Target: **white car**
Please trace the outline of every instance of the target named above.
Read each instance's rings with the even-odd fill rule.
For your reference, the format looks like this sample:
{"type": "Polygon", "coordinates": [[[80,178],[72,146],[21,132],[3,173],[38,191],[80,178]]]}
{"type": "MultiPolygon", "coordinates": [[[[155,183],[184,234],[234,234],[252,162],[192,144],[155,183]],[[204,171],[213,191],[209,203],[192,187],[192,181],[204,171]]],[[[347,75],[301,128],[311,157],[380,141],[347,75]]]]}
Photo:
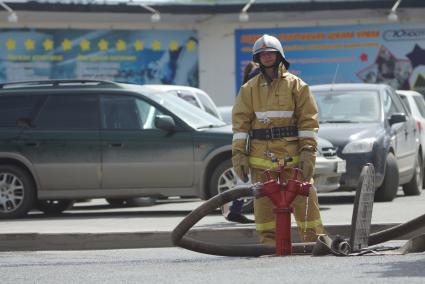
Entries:
{"type": "Polygon", "coordinates": [[[144,86],[154,89],[166,92],[177,96],[185,100],[193,105],[222,120],[216,105],[208,94],[204,91],[198,88],[186,86],[174,85],[145,84],[144,86]]]}
{"type": "MultiPolygon", "coordinates": [[[[329,192],[338,190],[340,186],[340,179],[342,174],[346,172],[346,162],[342,159],[337,156],[335,147],[329,141],[319,137],[318,142],[318,150],[316,154],[316,161],[314,179],[314,183],[316,187],[318,192],[329,192]]],[[[232,106],[219,106],[218,110],[225,123],[231,124],[231,118],[232,106]]]]}
{"type": "MultiPolygon", "coordinates": [[[[421,93],[414,91],[400,90],[396,90],[397,94],[401,97],[403,101],[412,114],[412,115],[416,121],[416,128],[418,132],[419,140],[421,147],[423,155],[423,162],[425,159],[425,153],[424,149],[425,145],[425,100],[421,93]]],[[[425,180],[424,183],[425,186],[425,180]]]]}

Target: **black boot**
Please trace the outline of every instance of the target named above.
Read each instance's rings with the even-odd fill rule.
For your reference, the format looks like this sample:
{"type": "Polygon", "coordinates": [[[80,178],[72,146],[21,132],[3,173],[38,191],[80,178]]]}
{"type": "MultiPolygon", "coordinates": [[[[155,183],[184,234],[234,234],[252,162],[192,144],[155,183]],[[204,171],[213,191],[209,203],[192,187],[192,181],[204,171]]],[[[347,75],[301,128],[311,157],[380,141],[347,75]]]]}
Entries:
{"type": "Polygon", "coordinates": [[[226,220],[239,223],[246,224],[251,223],[255,223],[255,221],[250,219],[245,216],[244,215],[230,212],[226,218],[226,220]]]}

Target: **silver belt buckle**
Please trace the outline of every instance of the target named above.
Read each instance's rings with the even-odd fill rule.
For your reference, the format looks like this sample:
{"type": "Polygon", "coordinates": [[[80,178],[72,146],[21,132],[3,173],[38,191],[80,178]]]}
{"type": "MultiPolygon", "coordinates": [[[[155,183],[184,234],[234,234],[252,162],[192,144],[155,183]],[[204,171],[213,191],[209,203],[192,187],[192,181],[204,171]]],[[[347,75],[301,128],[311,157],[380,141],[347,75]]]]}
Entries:
{"type": "Polygon", "coordinates": [[[272,127],[270,128],[271,134],[271,138],[274,139],[281,138],[281,137],[280,133],[281,135],[280,128],[278,127],[272,127]],[[276,128],[277,132],[277,134],[276,132],[277,137],[275,137],[274,129],[275,130],[276,128]]]}
{"type": "Polygon", "coordinates": [[[267,124],[271,122],[269,121],[271,121],[269,117],[263,117],[265,118],[261,118],[258,120],[262,123],[267,124]]]}

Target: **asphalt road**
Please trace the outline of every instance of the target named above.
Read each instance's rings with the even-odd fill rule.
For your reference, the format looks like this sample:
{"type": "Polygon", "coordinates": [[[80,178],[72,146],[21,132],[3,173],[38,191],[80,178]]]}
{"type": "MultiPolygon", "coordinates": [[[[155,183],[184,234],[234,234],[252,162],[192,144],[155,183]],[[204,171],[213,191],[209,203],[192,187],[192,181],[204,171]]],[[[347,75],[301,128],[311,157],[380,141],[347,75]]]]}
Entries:
{"type": "Polygon", "coordinates": [[[248,258],[234,257],[219,257],[200,254],[177,248],[160,248],[158,249],[145,249],[84,251],[0,252],[0,277],[2,283],[41,283],[45,284],[54,283],[193,283],[322,283],[330,284],[335,283],[410,283],[425,283],[425,254],[391,255],[374,255],[351,257],[344,257],[328,256],[322,257],[300,256],[248,258]]]}

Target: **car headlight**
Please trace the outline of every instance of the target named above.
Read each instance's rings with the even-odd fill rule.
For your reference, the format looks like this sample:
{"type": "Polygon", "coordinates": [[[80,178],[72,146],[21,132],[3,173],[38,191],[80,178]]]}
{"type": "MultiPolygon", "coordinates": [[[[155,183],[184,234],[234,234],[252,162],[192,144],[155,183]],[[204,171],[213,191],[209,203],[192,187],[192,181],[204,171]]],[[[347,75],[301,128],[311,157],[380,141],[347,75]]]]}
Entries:
{"type": "Polygon", "coordinates": [[[367,139],[363,139],[351,142],[345,146],[342,152],[344,154],[358,153],[362,153],[371,152],[372,151],[374,142],[375,142],[375,138],[365,138],[367,139]]]}

